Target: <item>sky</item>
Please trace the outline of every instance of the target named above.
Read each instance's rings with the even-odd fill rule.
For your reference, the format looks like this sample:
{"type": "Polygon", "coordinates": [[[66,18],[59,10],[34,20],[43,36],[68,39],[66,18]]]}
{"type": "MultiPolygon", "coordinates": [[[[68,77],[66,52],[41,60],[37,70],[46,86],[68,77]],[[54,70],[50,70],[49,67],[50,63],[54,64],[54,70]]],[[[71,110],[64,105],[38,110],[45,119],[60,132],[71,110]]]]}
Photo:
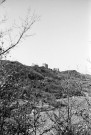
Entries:
{"type": "MultiPolygon", "coordinates": [[[[41,66],[43,63],[47,63],[49,66],[49,68],[59,68],[61,72],[62,71],[67,70],[76,70],[82,73],[91,73],[91,63],[89,62],[91,59],[91,0],[7,0],[7,2],[3,4],[1,11],[3,11],[2,13],[7,15],[9,20],[9,23],[14,22],[18,23],[18,19],[23,18],[24,18],[29,8],[31,9],[31,14],[35,11],[36,15],[40,17],[39,21],[36,22],[33,26],[30,31],[31,36],[24,40],[15,48],[11,51],[9,56],[8,59],[18,61],[26,65],[28,65],[37,64],[41,66]]],[[[10,24],[7,24],[7,28],[8,26],[10,24]]]]}

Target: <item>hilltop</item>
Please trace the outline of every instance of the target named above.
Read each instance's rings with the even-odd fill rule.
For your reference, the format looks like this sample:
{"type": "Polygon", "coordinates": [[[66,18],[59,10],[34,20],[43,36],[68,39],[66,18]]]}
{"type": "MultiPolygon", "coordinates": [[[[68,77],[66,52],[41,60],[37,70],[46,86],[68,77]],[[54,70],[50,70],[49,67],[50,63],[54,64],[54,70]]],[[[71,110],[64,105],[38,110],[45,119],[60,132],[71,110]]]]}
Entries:
{"type": "Polygon", "coordinates": [[[12,98],[22,99],[20,98],[26,99],[29,97],[31,97],[31,101],[33,96],[33,95],[37,94],[36,95],[39,99],[48,97],[52,96],[58,99],[64,97],[66,97],[68,90],[70,96],[81,96],[85,93],[83,92],[90,92],[91,84],[91,76],[89,75],[82,74],[78,72],[75,70],[62,71],[62,72],[57,70],[51,69],[47,67],[43,66],[39,67],[38,65],[31,66],[27,66],[20,63],[16,61],[15,62],[13,61],[3,60],[1,61],[0,62],[0,84],[1,90],[0,94],[1,98],[9,98],[14,99],[12,98]]]}

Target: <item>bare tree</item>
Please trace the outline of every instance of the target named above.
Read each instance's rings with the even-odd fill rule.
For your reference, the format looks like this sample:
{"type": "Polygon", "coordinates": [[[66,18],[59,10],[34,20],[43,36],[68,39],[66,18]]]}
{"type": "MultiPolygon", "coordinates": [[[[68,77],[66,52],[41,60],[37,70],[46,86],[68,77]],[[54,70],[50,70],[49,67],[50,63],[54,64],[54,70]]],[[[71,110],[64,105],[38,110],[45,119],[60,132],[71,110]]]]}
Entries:
{"type": "Polygon", "coordinates": [[[55,107],[54,110],[50,111],[47,111],[46,113],[48,117],[51,122],[50,133],[51,131],[55,134],[60,135],[77,135],[77,129],[75,128],[77,124],[78,126],[80,121],[81,123],[81,117],[76,114],[79,112],[81,111],[79,110],[78,112],[78,108],[82,106],[80,105],[85,103],[82,101],[84,100],[80,101],[81,103],[78,102],[79,98],[80,97],[76,97],[79,95],[75,96],[77,95],[74,96],[75,93],[74,92],[76,88],[76,91],[79,91],[75,94],[79,94],[77,93],[81,92],[82,88],[80,82],[78,82],[75,80],[71,79],[70,75],[68,72],[68,77],[63,83],[64,92],[66,95],[66,97],[59,100],[59,104],[57,106],[53,106],[55,107]],[[75,119],[75,123],[74,121],[75,119]]]}
{"type": "MultiPolygon", "coordinates": [[[[34,12],[31,16],[30,12],[31,13],[28,9],[28,12],[25,18],[26,19],[21,19],[21,24],[19,25],[15,25],[11,28],[7,28],[6,30],[2,30],[2,25],[5,23],[7,23],[6,17],[2,17],[4,18],[0,20],[0,59],[1,61],[14,47],[18,46],[21,41],[27,37],[32,36],[29,33],[31,29],[35,22],[37,22],[39,19],[40,18],[36,16],[34,12]],[[13,32],[15,31],[14,37],[15,37],[17,38],[12,38],[13,32]]],[[[0,85],[0,131],[1,135],[2,135],[6,134],[9,129],[10,134],[11,133],[10,129],[12,130],[10,125],[10,123],[13,124],[11,123],[13,122],[9,121],[11,117],[11,110],[12,112],[14,108],[15,109],[15,106],[13,109],[9,109],[12,108],[9,106],[13,103],[9,100],[5,100],[7,99],[1,97],[1,91],[4,92],[3,90],[5,82],[5,78],[7,75],[7,73],[4,77],[4,79],[0,85]],[[9,125],[10,127],[8,129],[6,128],[6,132],[4,127],[8,127],[9,125]],[[9,118],[8,123],[6,121],[7,118],[8,120],[9,118]],[[9,124],[7,126],[6,123],[9,124]]],[[[21,132],[27,132],[26,124],[25,123],[25,127],[24,126],[23,124],[23,128],[20,130],[25,130],[21,132]],[[24,129],[26,130],[23,129],[26,128],[24,129]]],[[[26,118],[25,119],[26,115],[25,113],[24,116],[21,120],[20,118],[21,121],[26,123],[26,118]]],[[[0,2],[0,6],[6,2],[8,0],[3,0],[1,1],[0,2]]],[[[3,71],[3,69],[2,62],[0,61],[0,66],[3,71]]],[[[17,125],[21,126],[22,126],[22,124],[20,125],[18,123],[19,121],[17,120],[17,125]]],[[[18,116],[21,117],[23,116],[22,113],[18,116]]],[[[20,108],[16,108],[18,112],[20,108]]],[[[5,93],[7,92],[4,93],[9,95],[9,93],[5,93]]],[[[28,124],[27,127],[29,126],[28,124]]],[[[15,117],[15,114],[14,115],[15,117]]],[[[16,130],[17,132],[17,129],[16,130]]]]}
{"type": "MultiPolygon", "coordinates": [[[[8,53],[10,53],[8,52],[16,46],[19,45],[19,44],[21,40],[26,38],[27,37],[31,36],[29,33],[29,32],[36,21],[37,22],[39,19],[38,15],[37,17],[35,13],[34,14],[33,12],[31,16],[31,12],[29,9],[28,12],[25,18],[26,19],[20,19],[21,23],[20,26],[16,25],[13,27],[9,29],[5,30],[0,30],[0,58],[2,55],[2,57],[8,53]],[[12,38],[12,35],[14,34],[14,38],[12,38]],[[15,38],[16,36],[16,40],[14,40],[15,38]],[[14,30],[15,31],[15,35],[14,32],[14,30]]],[[[1,23],[1,24],[5,22],[5,20],[6,22],[5,17],[0,21],[1,23]]],[[[2,2],[1,0],[1,4],[2,4],[7,0],[3,0],[2,2]]]]}

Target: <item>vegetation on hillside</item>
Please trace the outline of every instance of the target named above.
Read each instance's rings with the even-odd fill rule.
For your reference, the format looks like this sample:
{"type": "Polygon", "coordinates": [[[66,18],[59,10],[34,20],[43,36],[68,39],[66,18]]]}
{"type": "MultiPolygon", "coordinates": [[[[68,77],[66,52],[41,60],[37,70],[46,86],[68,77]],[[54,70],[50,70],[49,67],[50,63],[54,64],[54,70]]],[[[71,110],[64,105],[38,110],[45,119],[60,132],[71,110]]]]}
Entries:
{"type": "MultiPolygon", "coordinates": [[[[19,95],[20,97],[23,93],[21,92],[23,92],[29,95],[29,93],[32,93],[31,88],[31,87],[36,88],[37,88],[40,94],[39,94],[42,98],[42,94],[46,93],[50,95],[50,94],[55,96],[57,100],[58,99],[63,97],[67,97],[67,89],[69,89],[70,96],[82,96],[84,91],[83,90],[83,81],[86,81],[86,79],[85,75],[82,75],[76,71],[71,71],[59,72],[55,72],[51,69],[43,67],[39,67],[31,66],[31,67],[23,65],[22,64],[18,62],[14,62],[6,61],[2,60],[1,62],[2,68],[0,69],[0,73],[1,81],[3,82],[1,88],[2,86],[3,92],[7,89],[8,93],[10,89],[12,94],[16,93],[17,96],[15,97],[20,98],[19,95]],[[69,73],[69,78],[68,76],[69,73]],[[70,88],[67,87],[69,86],[70,88]],[[16,92],[14,92],[15,90],[16,92]]],[[[5,97],[5,94],[4,95],[5,97]]]]}
{"type": "MultiPolygon", "coordinates": [[[[49,68],[36,66],[27,66],[22,64],[18,62],[14,62],[3,60],[1,60],[0,79],[0,104],[1,108],[0,113],[0,122],[1,120],[0,128],[0,132],[3,134],[13,135],[17,134],[18,135],[23,134],[27,135],[34,134],[34,135],[39,134],[41,135],[50,133],[64,135],[73,134],[77,135],[78,132],[82,132],[83,128],[82,123],[80,124],[81,128],[82,129],[75,129],[75,124],[79,124],[79,122],[73,124],[73,119],[76,117],[84,121],[85,125],[87,121],[87,119],[84,119],[85,115],[88,115],[87,117],[90,117],[87,113],[86,108],[78,110],[79,106],[81,107],[83,105],[79,105],[78,101],[73,100],[73,97],[84,97],[84,91],[86,94],[87,90],[88,89],[84,90],[83,85],[87,84],[87,80],[88,81],[90,82],[90,78],[74,70],[60,72],[60,71],[55,72],[55,71],[49,68]],[[48,128],[46,124],[49,120],[51,124],[48,128]],[[60,122],[61,125],[57,124],[60,122]],[[58,113],[59,115],[60,113],[60,119],[59,117],[58,113]],[[74,111],[75,109],[75,113],[73,113],[74,111]]],[[[80,102],[80,104],[85,101],[85,102],[89,103],[89,101],[84,98],[85,99],[80,102]]]]}

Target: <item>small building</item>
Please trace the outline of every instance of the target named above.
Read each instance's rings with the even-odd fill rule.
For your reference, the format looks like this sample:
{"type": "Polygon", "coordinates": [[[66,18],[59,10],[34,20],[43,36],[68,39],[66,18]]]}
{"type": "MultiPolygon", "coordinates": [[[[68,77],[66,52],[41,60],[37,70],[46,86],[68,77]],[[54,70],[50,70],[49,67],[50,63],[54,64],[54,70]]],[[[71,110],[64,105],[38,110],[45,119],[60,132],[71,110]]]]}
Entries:
{"type": "Polygon", "coordinates": [[[48,68],[48,64],[44,63],[41,65],[46,68],[48,68]]]}
{"type": "Polygon", "coordinates": [[[53,71],[58,72],[59,72],[59,68],[54,68],[53,71]]]}
{"type": "Polygon", "coordinates": [[[34,63],[33,62],[31,66],[34,67],[39,67],[39,65],[34,63]]]}

